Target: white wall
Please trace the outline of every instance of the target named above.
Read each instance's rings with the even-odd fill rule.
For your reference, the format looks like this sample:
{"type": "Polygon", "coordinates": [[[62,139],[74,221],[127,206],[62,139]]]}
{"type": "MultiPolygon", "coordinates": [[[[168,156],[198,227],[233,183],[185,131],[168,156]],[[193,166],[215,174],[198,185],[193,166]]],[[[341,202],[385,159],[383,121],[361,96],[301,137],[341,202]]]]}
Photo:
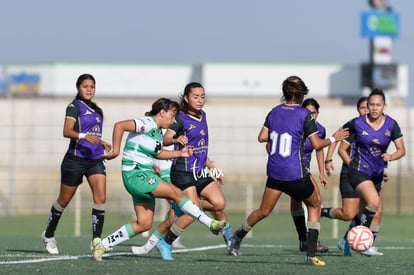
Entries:
{"type": "Polygon", "coordinates": [[[75,91],[75,82],[77,77],[83,73],[88,73],[93,74],[97,82],[97,88],[100,96],[123,97],[123,96],[132,97],[164,96],[169,95],[176,96],[189,80],[192,72],[192,66],[188,65],[135,65],[107,64],[103,65],[85,64],[76,64],[72,65],[64,64],[57,64],[55,67],[55,90],[58,95],[73,95],[75,91]]]}
{"type": "MultiPolygon", "coordinates": [[[[75,83],[78,76],[83,73],[90,73],[94,75],[97,81],[97,87],[100,96],[111,97],[149,97],[158,96],[175,97],[181,93],[185,84],[191,81],[201,81],[210,96],[236,96],[240,97],[251,96],[265,97],[278,95],[283,81],[287,76],[296,75],[304,80],[314,97],[322,98],[333,97],[359,97],[363,92],[360,87],[360,72],[359,65],[321,64],[287,64],[243,63],[206,63],[199,66],[186,65],[112,64],[58,64],[0,65],[0,76],[6,77],[11,74],[24,72],[40,74],[39,96],[73,96],[75,92],[75,83]]],[[[393,95],[404,98],[408,96],[408,67],[404,65],[399,65],[398,74],[398,88],[394,91],[386,91],[393,95]]]]}
{"type": "MultiPolygon", "coordinates": [[[[311,92],[313,97],[321,98],[334,97],[359,97],[362,92],[360,86],[360,70],[359,65],[346,65],[332,64],[328,65],[314,64],[210,64],[208,63],[203,65],[203,82],[210,95],[219,96],[271,96],[278,95],[281,89],[281,85],[284,79],[291,75],[296,75],[302,78],[307,85],[311,92]]],[[[388,91],[403,97],[408,96],[408,68],[400,64],[398,73],[399,79],[399,84],[398,91],[388,91]]]]}

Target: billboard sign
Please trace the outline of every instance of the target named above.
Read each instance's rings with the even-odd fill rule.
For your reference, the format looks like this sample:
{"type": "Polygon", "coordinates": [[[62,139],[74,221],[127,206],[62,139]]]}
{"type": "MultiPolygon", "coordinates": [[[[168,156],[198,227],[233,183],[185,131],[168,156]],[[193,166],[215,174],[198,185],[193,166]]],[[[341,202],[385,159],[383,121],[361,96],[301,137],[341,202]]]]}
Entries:
{"type": "Polygon", "coordinates": [[[367,12],[361,12],[361,36],[365,38],[373,38],[381,36],[389,37],[395,39],[399,37],[400,21],[399,14],[395,12],[377,11],[371,11],[367,12]]]}

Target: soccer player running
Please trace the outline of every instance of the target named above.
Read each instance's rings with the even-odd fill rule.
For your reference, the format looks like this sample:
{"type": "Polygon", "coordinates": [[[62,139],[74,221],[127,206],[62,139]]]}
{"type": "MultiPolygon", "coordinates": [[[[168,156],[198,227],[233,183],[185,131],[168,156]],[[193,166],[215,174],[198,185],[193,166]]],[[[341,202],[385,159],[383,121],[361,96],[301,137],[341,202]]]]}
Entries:
{"type": "MultiPolygon", "coordinates": [[[[153,232],[144,245],[140,246],[131,246],[132,253],[136,255],[148,254],[153,250],[160,240],[164,238],[169,229],[172,225],[175,219],[181,216],[183,213],[175,203],[167,200],[169,204],[169,209],[164,220],[158,225],[157,229],[153,232]]],[[[171,183],[171,179],[170,175],[172,162],[172,159],[154,159],[154,168],[155,172],[165,181],[171,183]]],[[[186,248],[181,243],[179,238],[177,238],[172,245],[175,248],[186,248]]],[[[164,146],[163,149],[169,150],[173,150],[175,146],[172,145],[168,146],[164,146]]],[[[168,129],[162,129],[163,136],[168,129]]]]}
{"type": "MultiPolygon", "coordinates": [[[[222,173],[211,174],[210,171],[218,171],[213,162],[208,157],[208,152],[209,138],[206,114],[203,110],[206,95],[203,87],[200,83],[192,82],[186,85],[180,100],[180,111],[177,115],[176,122],[169,128],[164,136],[164,145],[169,145],[174,144],[176,148],[181,148],[186,145],[190,145],[194,148],[192,157],[186,158],[179,158],[175,159],[171,168],[171,179],[173,184],[183,191],[186,196],[194,202],[199,204],[199,198],[202,198],[200,206],[204,211],[210,211],[214,218],[218,220],[224,220],[227,224],[221,231],[227,245],[230,245],[231,238],[233,237],[233,231],[224,210],[226,203],[221,187],[224,183],[224,178],[222,173]],[[217,180],[211,177],[216,176],[217,180]]],[[[160,241],[157,246],[162,255],[163,259],[171,260],[171,243],[182,234],[185,228],[195,220],[188,215],[182,215],[181,218],[186,220],[186,224],[182,226],[173,225],[168,232],[163,240],[160,241]]],[[[220,231],[213,231],[217,235],[220,231]]]]}
{"type": "MultiPolygon", "coordinates": [[[[297,201],[291,198],[290,209],[291,207],[291,213],[299,239],[299,249],[302,253],[307,250],[307,233],[305,213],[301,201],[297,201]]],[[[326,129],[317,120],[319,114],[320,104],[313,98],[309,98],[303,101],[302,106],[310,111],[317,126],[319,138],[324,139],[326,136],[326,129]]],[[[324,168],[324,153],[323,149],[315,150],[319,171],[319,179],[324,188],[327,189],[329,184],[326,178],[324,168]]],[[[310,169],[310,164],[312,153],[314,149],[308,137],[306,139],[303,148],[303,164],[309,172],[311,175],[310,169]]],[[[317,253],[324,253],[328,252],[329,248],[323,245],[318,240],[317,245],[317,253]]],[[[310,175],[310,179],[314,185],[315,189],[320,197],[319,187],[314,177],[310,175]]]]}
{"type": "Polygon", "coordinates": [[[348,176],[350,184],[359,194],[363,207],[359,209],[360,214],[354,218],[352,225],[362,225],[370,228],[374,217],[381,206],[381,200],[382,184],[384,177],[384,170],[387,166],[388,162],[397,160],[405,155],[405,147],[402,133],[398,124],[394,119],[384,113],[386,105],[384,92],[380,89],[373,89],[368,98],[368,109],[369,113],[353,119],[344,125],[349,128],[350,137],[341,143],[338,152],[344,162],[348,167],[348,176]],[[348,153],[348,149],[354,139],[355,143],[355,149],[352,156],[348,153]],[[394,143],[396,150],[392,154],[387,153],[390,142],[394,143]]]}
{"type": "MultiPolygon", "coordinates": [[[[350,185],[348,174],[348,168],[343,161],[340,173],[340,181],[339,186],[342,199],[342,207],[338,208],[326,207],[322,208],[321,212],[321,216],[333,219],[338,219],[351,222],[348,229],[349,229],[355,226],[358,219],[358,212],[360,201],[358,192],[350,185]]],[[[379,194],[381,198],[379,207],[375,215],[370,227],[375,239],[378,234],[381,217],[382,207],[382,201],[383,191],[379,194]]],[[[337,143],[336,143],[329,146],[326,156],[325,165],[325,171],[329,177],[334,169],[333,160],[333,156],[337,143]]],[[[367,101],[368,103],[368,97],[361,97],[357,103],[357,110],[360,116],[366,115],[368,111],[367,101]]],[[[342,251],[344,256],[352,256],[352,254],[346,240],[346,234],[338,243],[338,248],[342,251]]],[[[373,246],[367,250],[361,253],[361,254],[369,256],[374,255],[384,255],[378,251],[376,247],[373,246]]],[[[351,144],[346,151],[350,158],[354,156],[355,145],[354,141],[350,142],[353,138],[349,137],[348,140],[351,144]]],[[[384,171],[384,182],[387,182],[387,175],[384,171]]]]}
{"type": "Polygon", "coordinates": [[[59,252],[54,234],[60,219],[65,209],[75,194],[82,181],[83,175],[87,178],[92,194],[93,201],[92,210],[92,241],[94,245],[100,242],[100,238],[103,230],[105,212],[106,192],[106,168],[102,156],[105,150],[110,150],[112,145],[102,140],[103,111],[96,103],[91,100],[95,97],[96,85],[95,78],[89,74],[81,74],[76,81],[77,94],[75,98],[67,107],[63,130],[63,136],[70,139],[69,146],[61,165],[61,180],[60,191],[57,199],[52,206],[50,211],[46,229],[41,236],[47,251],[51,254],[59,254],[59,252]]]}
{"type": "Polygon", "coordinates": [[[349,132],[345,129],[338,129],[329,139],[320,139],[317,134],[318,130],[311,113],[300,105],[303,101],[304,96],[308,94],[308,89],[304,82],[298,76],[291,76],[283,81],[282,87],[283,95],[282,99],[283,103],[273,108],[266,117],[265,122],[258,136],[258,142],[270,142],[270,151],[267,164],[267,181],[260,207],[252,212],[241,226],[234,234],[231,244],[231,254],[237,257],[243,239],[256,223],[267,217],[271,212],[282,194],[286,193],[295,200],[304,202],[308,212],[308,245],[304,264],[319,266],[324,266],[325,262],[315,256],[320,227],[320,212],[321,204],[320,197],[311,180],[309,172],[303,165],[302,161],[304,140],[308,136],[314,149],[318,150],[332,143],[346,138],[349,132]]]}
{"type": "MultiPolygon", "coordinates": [[[[124,132],[129,132],[125,142],[122,163],[122,177],[125,188],[132,196],[136,217],[136,221],[123,225],[113,233],[102,239],[100,250],[96,250],[94,255],[96,259],[101,259],[104,252],[117,245],[125,241],[130,239],[138,234],[149,230],[152,226],[155,207],[155,198],[165,198],[173,201],[179,206],[181,210],[208,227],[212,230],[220,230],[225,226],[225,222],[216,221],[207,216],[202,210],[184,195],[182,191],[177,188],[173,185],[163,180],[154,172],[154,158],[167,159],[182,157],[187,158],[193,154],[193,148],[187,145],[180,150],[162,150],[162,143],[163,136],[161,128],[167,128],[175,121],[175,117],[179,108],[178,103],[165,98],[160,98],[153,103],[151,111],[144,117],[116,122],[113,131],[113,151],[104,154],[105,159],[112,159],[118,156],[120,152],[120,146],[124,132]]],[[[175,221],[174,225],[179,226],[184,221],[180,218],[175,221]]]]}

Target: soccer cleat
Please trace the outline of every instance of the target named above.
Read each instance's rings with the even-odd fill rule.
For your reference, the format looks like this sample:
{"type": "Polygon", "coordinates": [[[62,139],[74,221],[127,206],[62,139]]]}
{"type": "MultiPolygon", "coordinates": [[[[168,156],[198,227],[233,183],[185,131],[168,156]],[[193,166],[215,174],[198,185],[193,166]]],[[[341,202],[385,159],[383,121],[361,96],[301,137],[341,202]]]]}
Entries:
{"type": "Polygon", "coordinates": [[[346,241],[343,237],[337,244],[338,249],[341,251],[343,251],[346,243],[346,241]]]}
{"type": "Polygon", "coordinates": [[[317,253],[325,253],[329,251],[329,248],[326,246],[320,243],[320,241],[318,241],[317,244],[317,250],[316,248],[317,253]]]}
{"type": "Polygon", "coordinates": [[[321,266],[325,266],[326,264],[325,262],[319,259],[315,256],[311,257],[309,256],[305,256],[305,264],[308,265],[321,266]]]}
{"type": "Polygon", "coordinates": [[[371,257],[369,256],[382,256],[383,254],[383,253],[378,251],[377,247],[371,246],[373,247],[371,247],[367,250],[363,252],[359,253],[362,255],[371,257]]]}
{"type": "Polygon", "coordinates": [[[171,245],[166,243],[164,239],[163,239],[159,241],[156,246],[160,253],[161,253],[162,259],[167,260],[174,260],[172,256],[171,255],[171,245]]]}
{"type": "Polygon", "coordinates": [[[235,233],[232,239],[229,250],[229,255],[235,256],[239,256],[240,254],[240,248],[242,239],[237,236],[237,233],[235,233]]]}
{"type": "Polygon", "coordinates": [[[345,241],[343,252],[343,256],[352,256],[351,248],[350,247],[347,241],[345,241]]]}
{"type": "Polygon", "coordinates": [[[210,226],[210,230],[213,234],[218,235],[223,228],[224,226],[225,228],[226,222],[227,221],[224,221],[212,220],[210,226]]]}
{"type": "Polygon", "coordinates": [[[131,246],[131,248],[132,254],[137,255],[149,254],[150,250],[149,252],[145,247],[146,246],[131,246]]]}
{"type": "Polygon", "coordinates": [[[175,240],[173,241],[172,246],[173,248],[180,249],[185,249],[186,247],[181,243],[180,238],[182,236],[180,236],[175,240]]]}
{"type": "Polygon", "coordinates": [[[222,235],[227,248],[229,250],[231,243],[232,237],[233,239],[233,234],[234,234],[230,223],[227,223],[225,227],[222,229],[221,233],[222,235]]]}
{"type": "Polygon", "coordinates": [[[58,248],[57,246],[57,242],[55,238],[54,237],[48,238],[45,235],[45,230],[41,235],[41,237],[44,243],[45,247],[49,254],[53,254],[54,255],[59,254],[58,248]]]}
{"type": "MultiPolygon", "coordinates": [[[[91,241],[90,244],[90,250],[92,254],[94,250],[94,248],[93,241],[91,241]]],[[[113,247],[111,247],[105,248],[104,246],[105,252],[111,252],[113,251],[113,247]]]]}
{"type": "Polygon", "coordinates": [[[93,244],[93,260],[97,261],[101,261],[102,260],[102,256],[105,252],[105,249],[100,238],[96,237],[97,238],[94,238],[92,242],[93,244]]]}

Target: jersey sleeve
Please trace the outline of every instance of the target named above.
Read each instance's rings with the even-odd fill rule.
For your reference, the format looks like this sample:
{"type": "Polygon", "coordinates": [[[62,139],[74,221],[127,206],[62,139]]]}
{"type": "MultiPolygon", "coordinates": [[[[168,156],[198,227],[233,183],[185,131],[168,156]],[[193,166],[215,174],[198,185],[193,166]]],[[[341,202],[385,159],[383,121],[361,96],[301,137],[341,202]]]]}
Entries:
{"type": "Polygon", "coordinates": [[[143,118],[138,118],[134,119],[135,123],[135,132],[140,133],[147,133],[156,127],[154,120],[150,117],[141,117],[143,118]]]}
{"type": "Polygon", "coordinates": [[[304,123],[304,133],[306,137],[308,137],[316,133],[318,133],[318,129],[315,121],[313,118],[311,113],[309,111],[309,113],[306,117],[304,123]]]}
{"type": "Polygon", "coordinates": [[[398,139],[403,137],[403,135],[400,128],[398,123],[396,122],[398,121],[394,121],[394,122],[391,134],[391,139],[394,141],[398,139]]]}
{"type": "Polygon", "coordinates": [[[343,128],[348,128],[349,132],[349,135],[344,141],[350,144],[354,141],[355,137],[355,122],[356,118],[353,119],[347,122],[343,125],[343,128]]]}
{"type": "Polygon", "coordinates": [[[263,127],[268,128],[269,128],[269,117],[271,113],[272,112],[269,112],[266,117],[264,122],[263,127]]]}
{"type": "Polygon", "coordinates": [[[176,117],[176,121],[169,127],[169,130],[173,131],[175,134],[175,136],[178,136],[182,134],[184,128],[183,123],[181,119],[176,117]]]}
{"type": "Polygon", "coordinates": [[[73,102],[69,104],[66,109],[66,113],[65,117],[68,118],[72,118],[76,120],[77,120],[78,116],[79,116],[80,112],[79,106],[73,102]]]}

